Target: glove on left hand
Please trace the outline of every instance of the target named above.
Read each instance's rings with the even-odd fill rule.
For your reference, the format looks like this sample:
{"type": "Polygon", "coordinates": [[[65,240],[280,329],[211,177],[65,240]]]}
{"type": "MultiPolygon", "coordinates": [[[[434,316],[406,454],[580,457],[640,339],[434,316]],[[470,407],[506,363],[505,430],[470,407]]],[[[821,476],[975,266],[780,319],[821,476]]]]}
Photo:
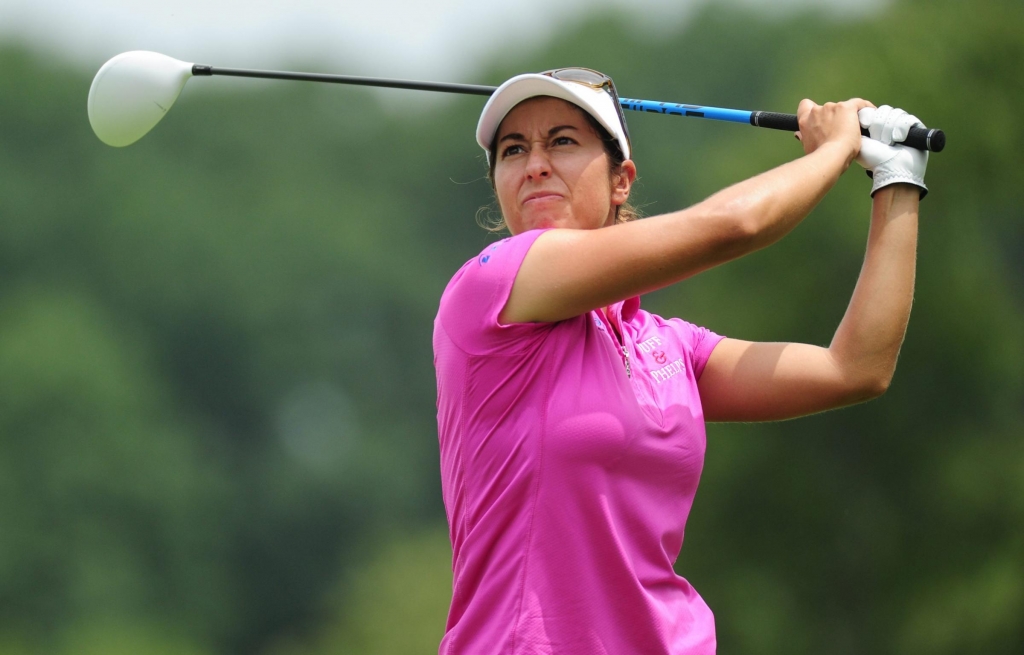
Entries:
{"type": "Polygon", "coordinates": [[[902,110],[885,105],[876,109],[868,107],[860,110],[858,115],[862,126],[870,131],[871,138],[862,136],[861,150],[857,160],[868,172],[873,181],[871,196],[881,188],[898,183],[908,183],[920,187],[922,199],[928,192],[924,179],[929,153],[898,144],[906,139],[910,128],[916,125],[923,125],[920,120],[902,110]]]}

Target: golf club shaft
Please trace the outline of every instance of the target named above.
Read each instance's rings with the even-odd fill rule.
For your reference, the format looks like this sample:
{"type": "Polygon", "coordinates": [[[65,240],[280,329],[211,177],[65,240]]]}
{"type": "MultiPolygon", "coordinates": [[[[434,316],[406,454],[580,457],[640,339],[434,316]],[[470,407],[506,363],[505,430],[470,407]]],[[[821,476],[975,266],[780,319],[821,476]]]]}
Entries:
{"type": "Polygon", "coordinates": [[[320,82],[353,85],[443,92],[475,95],[490,96],[498,87],[452,83],[424,82],[419,81],[327,74],[237,69],[216,67],[194,64],[191,72],[195,76],[224,76],[320,82]]]}
{"type": "MultiPolygon", "coordinates": [[[[747,124],[765,128],[795,132],[799,130],[798,118],[795,114],[727,109],[685,104],[677,104],[624,98],[619,98],[623,108],[632,110],[700,118],[747,124]]],[[[912,127],[902,144],[913,148],[935,152],[941,152],[945,145],[945,136],[943,130],[917,127],[912,127]]],[[[871,136],[866,128],[862,128],[861,133],[865,136],[871,136]]]]}
{"type": "MultiPolygon", "coordinates": [[[[327,74],[223,68],[197,64],[192,66],[192,75],[197,76],[224,76],[307,81],[464,94],[489,96],[498,88],[492,86],[450,83],[445,83],[327,74]]],[[[625,98],[620,98],[621,108],[629,110],[709,119],[748,124],[759,127],[795,132],[799,127],[796,115],[758,111],[749,111],[625,98]]],[[[945,135],[941,130],[914,127],[903,144],[918,149],[939,152],[945,147],[945,135]]],[[[865,129],[861,134],[868,135],[865,129]]]]}

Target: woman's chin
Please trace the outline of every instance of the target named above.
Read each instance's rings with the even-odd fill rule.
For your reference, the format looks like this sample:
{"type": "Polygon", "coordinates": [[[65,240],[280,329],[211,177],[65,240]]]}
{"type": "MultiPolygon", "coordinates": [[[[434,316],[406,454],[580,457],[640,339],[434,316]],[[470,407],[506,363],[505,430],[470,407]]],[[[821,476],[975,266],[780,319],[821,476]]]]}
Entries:
{"type": "Polygon", "coordinates": [[[532,229],[561,228],[571,228],[575,226],[572,214],[561,208],[553,207],[548,208],[538,208],[537,210],[524,212],[522,216],[522,221],[527,230],[532,229]]]}

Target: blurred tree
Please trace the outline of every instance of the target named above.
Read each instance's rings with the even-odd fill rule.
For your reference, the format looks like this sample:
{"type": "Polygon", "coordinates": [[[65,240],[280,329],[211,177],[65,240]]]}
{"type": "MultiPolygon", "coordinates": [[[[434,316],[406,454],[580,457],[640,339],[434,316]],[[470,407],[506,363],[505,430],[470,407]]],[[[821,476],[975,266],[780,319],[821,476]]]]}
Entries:
{"type": "Polygon", "coordinates": [[[433,529],[415,534],[389,537],[366,565],[353,571],[339,588],[341,594],[332,601],[334,615],[327,629],[311,647],[297,643],[283,643],[269,651],[269,655],[415,655],[435,650],[443,635],[451,594],[452,579],[450,542],[447,529],[433,529]]]}

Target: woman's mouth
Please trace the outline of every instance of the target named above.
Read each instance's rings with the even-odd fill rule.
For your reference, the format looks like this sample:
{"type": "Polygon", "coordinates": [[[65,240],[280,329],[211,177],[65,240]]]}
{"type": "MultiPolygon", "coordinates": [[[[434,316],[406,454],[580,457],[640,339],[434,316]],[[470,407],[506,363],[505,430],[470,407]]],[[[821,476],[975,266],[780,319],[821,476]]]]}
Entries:
{"type": "Polygon", "coordinates": [[[535,203],[542,203],[548,201],[557,200],[562,198],[562,196],[558,194],[549,192],[541,192],[529,195],[523,203],[524,206],[535,203]]]}

